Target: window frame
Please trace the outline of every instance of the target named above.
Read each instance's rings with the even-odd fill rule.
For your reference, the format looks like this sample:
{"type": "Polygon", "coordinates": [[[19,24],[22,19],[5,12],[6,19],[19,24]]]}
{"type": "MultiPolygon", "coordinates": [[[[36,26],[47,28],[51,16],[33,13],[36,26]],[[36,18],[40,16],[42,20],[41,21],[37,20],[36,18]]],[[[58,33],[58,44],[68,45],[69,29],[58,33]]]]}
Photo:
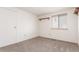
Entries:
{"type": "MultiPolygon", "coordinates": [[[[58,17],[58,26],[57,24],[58,28],[53,28],[53,27],[52,25],[52,29],[56,29],[59,30],[57,29],[62,30],[68,30],[68,27],[64,28],[62,28],[60,27],[60,23],[59,16],[66,15],[66,20],[67,20],[67,18],[68,14],[66,13],[61,14],[52,16],[52,18],[54,17],[58,17]]],[[[51,25],[53,23],[53,19],[51,20],[52,22],[51,25]]],[[[66,24],[67,26],[67,23],[66,24]]],[[[67,22],[67,21],[66,21],[66,22],[67,22]]]]}

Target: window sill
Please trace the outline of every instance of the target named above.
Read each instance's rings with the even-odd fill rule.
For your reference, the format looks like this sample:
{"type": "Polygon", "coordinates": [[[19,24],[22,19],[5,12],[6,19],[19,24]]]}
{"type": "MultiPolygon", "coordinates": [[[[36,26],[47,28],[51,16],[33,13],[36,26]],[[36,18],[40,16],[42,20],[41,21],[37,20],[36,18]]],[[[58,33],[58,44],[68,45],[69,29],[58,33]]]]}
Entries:
{"type": "Polygon", "coordinates": [[[68,30],[68,28],[50,28],[53,30],[68,30]]]}

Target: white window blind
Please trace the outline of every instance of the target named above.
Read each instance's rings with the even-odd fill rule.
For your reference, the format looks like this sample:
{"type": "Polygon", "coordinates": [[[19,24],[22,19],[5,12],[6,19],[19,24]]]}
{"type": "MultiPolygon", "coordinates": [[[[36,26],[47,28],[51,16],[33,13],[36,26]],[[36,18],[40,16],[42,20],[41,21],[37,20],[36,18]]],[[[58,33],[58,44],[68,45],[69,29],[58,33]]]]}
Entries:
{"type": "Polygon", "coordinates": [[[59,28],[67,28],[67,15],[65,14],[61,15],[58,16],[59,22],[59,28]]]}
{"type": "Polygon", "coordinates": [[[54,16],[52,19],[52,27],[54,28],[58,28],[58,16],[54,16]]]}

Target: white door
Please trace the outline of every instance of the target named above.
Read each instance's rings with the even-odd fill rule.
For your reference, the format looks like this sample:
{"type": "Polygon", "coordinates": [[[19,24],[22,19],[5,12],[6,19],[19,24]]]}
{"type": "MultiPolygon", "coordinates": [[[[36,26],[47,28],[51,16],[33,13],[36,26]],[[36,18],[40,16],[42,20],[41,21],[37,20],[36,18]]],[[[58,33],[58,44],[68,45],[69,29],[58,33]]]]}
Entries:
{"type": "MultiPolygon", "coordinates": [[[[18,41],[22,41],[26,39],[26,35],[25,34],[26,32],[25,31],[29,28],[25,25],[29,22],[26,22],[26,16],[25,16],[20,13],[18,13],[17,16],[17,39],[18,41]]],[[[27,31],[27,33],[28,33],[28,32],[27,31]]]]}
{"type": "Polygon", "coordinates": [[[5,8],[0,8],[0,47],[8,45],[13,43],[17,40],[16,37],[16,23],[17,17],[16,13],[5,8]]]}
{"type": "Polygon", "coordinates": [[[18,14],[17,23],[18,23],[17,26],[17,40],[19,41],[23,39],[25,38],[23,38],[24,36],[24,20],[21,15],[18,14]]]}

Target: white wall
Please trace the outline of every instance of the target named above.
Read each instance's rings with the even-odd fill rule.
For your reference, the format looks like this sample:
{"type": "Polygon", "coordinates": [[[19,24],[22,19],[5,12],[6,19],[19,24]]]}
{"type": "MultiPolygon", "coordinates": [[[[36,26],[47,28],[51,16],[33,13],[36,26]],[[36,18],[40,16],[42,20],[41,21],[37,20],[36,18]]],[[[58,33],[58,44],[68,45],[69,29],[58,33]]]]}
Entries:
{"type": "Polygon", "coordinates": [[[36,16],[28,12],[25,12],[16,8],[0,8],[0,47],[6,46],[11,44],[19,42],[25,40],[30,39],[34,37],[38,36],[38,31],[37,30],[38,28],[37,23],[38,25],[38,21],[36,16]],[[14,28],[16,25],[16,29],[14,28]]]}
{"type": "Polygon", "coordinates": [[[49,38],[56,39],[64,41],[72,42],[77,43],[78,41],[78,36],[77,35],[78,31],[77,22],[78,20],[77,15],[73,14],[73,12],[74,14],[73,9],[68,9],[70,10],[67,10],[56,12],[52,14],[43,15],[38,17],[39,18],[45,17],[49,17],[54,15],[66,13],[68,14],[67,18],[67,22],[68,30],[59,30],[51,29],[51,20],[45,20],[39,21],[40,23],[40,33],[39,31],[40,35],[41,36],[49,38]]]}

